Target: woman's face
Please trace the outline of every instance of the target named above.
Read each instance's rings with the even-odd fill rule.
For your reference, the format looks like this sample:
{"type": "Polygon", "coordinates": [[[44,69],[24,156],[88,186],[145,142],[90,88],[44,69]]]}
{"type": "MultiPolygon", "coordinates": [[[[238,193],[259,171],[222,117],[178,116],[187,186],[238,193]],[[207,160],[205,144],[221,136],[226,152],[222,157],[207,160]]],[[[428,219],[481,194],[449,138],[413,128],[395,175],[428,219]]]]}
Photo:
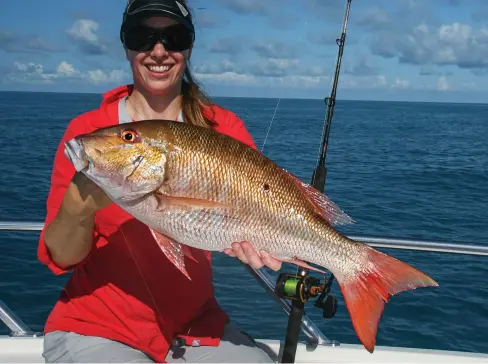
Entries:
{"type": "MultiPolygon", "coordinates": [[[[146,51],[140,51],[126,50],[127,58],[131,65],[135,84],[143,87],[151,93],[161,95],[173,93],[180,93],[182,79],[186,65],[186,61],[191,57],[191,48],[182,52],[172,51],[167,51],[161,42],[157,42],[152,50],[146,51]]],[[[144,25],[155,28],[164,28],[171,25],[178,24],[175,20],[163,17],[154,17],[145,21],[144,25]]]]}

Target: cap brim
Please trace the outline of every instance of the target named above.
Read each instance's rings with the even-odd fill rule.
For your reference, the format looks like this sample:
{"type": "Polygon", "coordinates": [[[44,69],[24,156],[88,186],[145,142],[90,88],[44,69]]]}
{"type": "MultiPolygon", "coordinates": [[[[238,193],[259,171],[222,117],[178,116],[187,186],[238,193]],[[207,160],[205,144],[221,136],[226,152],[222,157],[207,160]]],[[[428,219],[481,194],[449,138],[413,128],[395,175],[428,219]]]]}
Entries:
{"type": "Polygon", "coordinates": [[[194,31],[194,27],[191,22],[182,16],[174,13],[173,11],[152,5],[147,5],[140,8],[128,15],[123,26],[125,30],[135,25],[137,25],[150,18],[155,17],[165,17],[170,18],[184,25],[192,31],[194,31]]]}

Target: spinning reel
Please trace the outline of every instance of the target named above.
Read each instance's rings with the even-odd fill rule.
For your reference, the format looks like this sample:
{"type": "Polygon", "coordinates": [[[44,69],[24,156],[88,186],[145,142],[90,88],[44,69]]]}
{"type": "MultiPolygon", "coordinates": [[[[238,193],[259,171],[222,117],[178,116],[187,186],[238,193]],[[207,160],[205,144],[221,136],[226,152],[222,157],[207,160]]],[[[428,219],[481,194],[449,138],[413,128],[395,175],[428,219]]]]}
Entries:
{"type": "Polygon", "coordinates": [[[318,297],[313,306],[323,310],[323,317],[326,319],[330,319],[334,317],[337,309],[337,298],[329,293],[334,277],[331,273],[329,279],[324,278],[322,285],[319,279],[309,276],[303,276],[286,273],[281,273],[278,277],[275,287],[275,292],[281,299],[288,299],[304,303],[313,297],[318,297]]]}

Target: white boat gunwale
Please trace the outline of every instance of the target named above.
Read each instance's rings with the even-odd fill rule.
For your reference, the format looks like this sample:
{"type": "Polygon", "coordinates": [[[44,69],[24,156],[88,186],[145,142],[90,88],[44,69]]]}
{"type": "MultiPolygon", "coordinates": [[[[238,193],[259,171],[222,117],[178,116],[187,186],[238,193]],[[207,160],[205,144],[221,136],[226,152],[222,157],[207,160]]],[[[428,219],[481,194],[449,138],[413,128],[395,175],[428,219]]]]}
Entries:
{"type": "MultiPolygon", "coordinates": [[[[488,363],[488,354],[454,351],[381,346],[377,346],[372,354],[367,352],[362,345],[354,344],[343,344],[339,346],[324,346],[320,345],[310,348],[306,343],[300,342],[297,347],[295,363],[311,363],[315,362],[326,363],[425,363],[488,363]]],[[[0,362],[23,363],[44,363],[42,355],[43,345],[43,337],[12,337],[8,335],[0,335],[0,362]]],[[[255,339],[258,345],[276,362],[280,362],[284,342],[279,340],[255,339]]]]}
{"type": "MultiPolygon", "coordinates": [[[[348,363],[354,362],[367,363],[371,362],[380,363],[408,362],[415,363],[423,362],[436,363],[488,363],[488,353],[478,353],[446,350],[424,349],[404,347],[377,346],[372,354],[367,352],[361,344],[342,344],[334,340],[329,340],[305,314],[302,319],[301,330],[306,335],[307,341],[298,344],[295,362],[323,362],[348,363]]],[[[6,304],[0,300],[0,319],[10,330],[9,335],[0,335],[0,362],[45,362],[42,356],[43,342],[42,332],[35,332],[10,310],[6,304]]],[[[472,244],[453,242],[448,243],[436,241],[365,236],[348,236],[374,247],[413,250],[430,251],[444,253],[488,256],[488,245],[472,244]]],[[[288,301],[278,297],[274,291],[274,283],[271,276],[265,270],[256,270],[246,265],[252,275],[277,302],[281,303],[284,311],[289,314],[291,305],[288,301]]],[[[20,222],[0,221],[0,230],[40,231],[43,227],[43,223],[24,221],[20,222]]],[[[279,340],[258,339],[256,341],[275,361],[280,362],[284,342],[279,340]]]]}

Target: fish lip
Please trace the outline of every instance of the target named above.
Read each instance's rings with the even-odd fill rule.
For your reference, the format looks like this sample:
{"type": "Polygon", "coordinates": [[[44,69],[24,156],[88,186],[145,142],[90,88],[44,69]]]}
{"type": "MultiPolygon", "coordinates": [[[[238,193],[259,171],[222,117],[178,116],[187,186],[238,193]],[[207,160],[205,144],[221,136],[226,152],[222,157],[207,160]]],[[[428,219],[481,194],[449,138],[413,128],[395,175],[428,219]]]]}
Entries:
{"type": "Polygon", "coordinates": [[[76,170],[79,172],[84,170],[89,167],[90,160],[88,156],[84,150],[83,142],[78,140],[74,138],[64,143],[65,147],[65,151],[64,152],[66,156],[71,162],[76,170]]]}

